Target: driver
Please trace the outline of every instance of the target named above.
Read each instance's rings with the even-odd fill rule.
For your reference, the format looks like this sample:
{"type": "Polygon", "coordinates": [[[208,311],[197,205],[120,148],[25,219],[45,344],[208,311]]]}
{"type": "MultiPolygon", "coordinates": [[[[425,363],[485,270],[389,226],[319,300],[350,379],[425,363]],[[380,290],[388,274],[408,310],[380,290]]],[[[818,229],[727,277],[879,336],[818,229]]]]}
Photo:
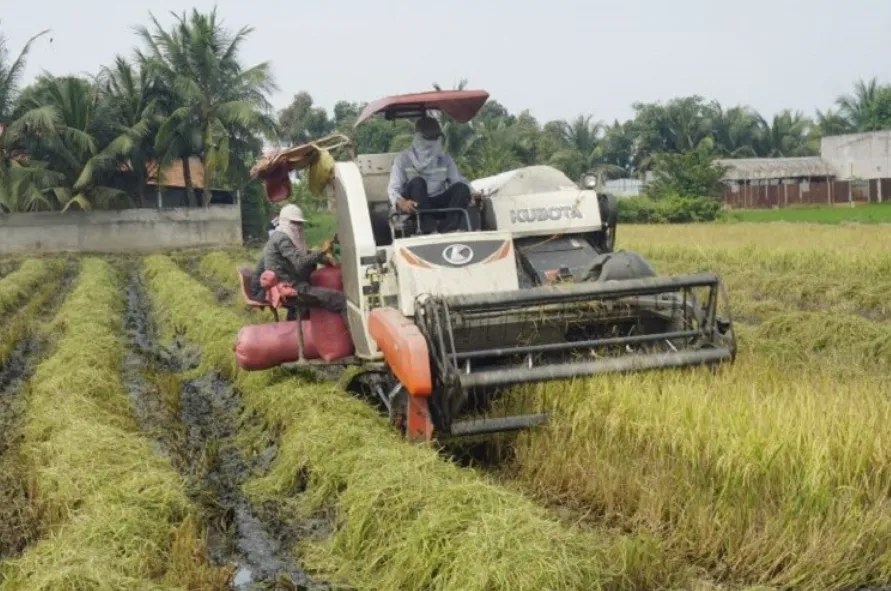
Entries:
{"type": "MultiPolygon", "coordinates": [[[[341,291],[310,285],[309,279],[316,266],[324,263],[332,247],[332,241],[326,241],[320,251],[307,251],[303,225],[305,221],[301,210],[297,205],[287,204],[281,211],[278,218],[279,222],[275,230],[271,232],[263,251],[263,262],[266,270],[271,270],[276,274],[280,282],[289,284],[297,291],[300,303],[312,308],[320,308],[341,314],[346,323],[346,295],[341,291]]],[[[296,312],[289,307],[288,320],[296,320],[296,312]]]]}
{"type": "MultiPolygon", "coordinates": [[[[471,188],[468,182],[460,173],[453,158],[443,150],[441,140],[442,133],[438,120],[425,116],[417,121],[412,145],[397,156],[391,170],[388,188],[388,194],[392,206],[401,213],[412,214],[419,210],[450,208],[467,210],[471,202],[479,199],[480,194],[471,188]]],[[[442,233],[454,232],[464,227],[465,217],[460,211],[420,215],[421,233],[426,234],[438,231],[442,233]]],[[[476,231],[479,227],[478,211],[469,212],[472,229],[476,231]]]]}

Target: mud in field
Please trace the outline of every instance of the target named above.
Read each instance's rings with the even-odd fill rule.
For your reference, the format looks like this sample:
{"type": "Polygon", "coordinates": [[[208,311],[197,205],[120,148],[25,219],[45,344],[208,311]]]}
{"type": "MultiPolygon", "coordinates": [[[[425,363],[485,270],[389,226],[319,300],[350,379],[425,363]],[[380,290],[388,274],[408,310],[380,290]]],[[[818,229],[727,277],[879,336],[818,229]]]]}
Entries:
{"type": "Polygon", "coordinates": [[[36,364],[36,354],[39,348],[36,338],[28,337],[15,348],[6,364],[0,367],[0,500],[0,560],[19,555],[33,541],[39,538],[38,522],[26,484],[26,478],[17,452],[20,442],[19,425],[23,410],[26,385],[36,364]]]}
{"type": "Polygon", "coordinates": [[[16,260],[5,260],[0,262],[0,278],[16,270],[20,266],[20,262],[16,260]]]}
{"type": "Polygon", "coordinates": [[[127,286],[126,332],[130,346],[125,358],[125,379],[135,412],[142,428],[153,437],[160,452],[170,457],[174,466],[189,482],[191,498],[203,509],[207,529],[209,559],[217,566],[230,565],[233,570],[230,589],[273,588],[319,590],[330,588],[327,584],[311,580],[291,554],[291,548],[310,531],[305,527],[289,527],[275,517],[275,507],[253,508],[241,491],[241,485],[256,470],[264,470],[276,455],[276,447],[270,447],[256,462],[250,463],[243,458],[234,440],[241,409],[240,397],[231,384],[213,374],[189,381],[180,380],[176,373],[198,367],[200,352],[177,339],[172,347],[163,347],[159,344],[151,318],[150,304],[135,272],[130,274],[127,286]]]}
{"type": "MultiPolygon", "coordinates": [[[[240,297],[240,293],[235,285],[222,284],[203,275],[200,270],[201,259],[203,255],[208,253],[204,253],[201,256],[197,255],[182,257],[175,261],[183,271],[195,278],[213,292],[217,303],[221,305],[232,305],[236,296],[240,297]]],[[[233,270],[233,283],[235,279],[234,270],[233,270]]]]}
{"type": "MultiPolygon", "coordinates": [[[[29,332],[12,350],[5,362],[0,363],[0,560],[19,556],[28,545],[40,537],[39,523],[27,484],[27,477],[18,453],[21,442],[20,424],[25,406],[28,383],[46,346],[34,332],[29,332]]],[[[58,282],[58,295],[49,301],[57,306],[69,293],[75,274],[76,266],[69,262],[58,282]]],[[[48,305],[39,310],[40,315],[47,314],[48,305]]]]}

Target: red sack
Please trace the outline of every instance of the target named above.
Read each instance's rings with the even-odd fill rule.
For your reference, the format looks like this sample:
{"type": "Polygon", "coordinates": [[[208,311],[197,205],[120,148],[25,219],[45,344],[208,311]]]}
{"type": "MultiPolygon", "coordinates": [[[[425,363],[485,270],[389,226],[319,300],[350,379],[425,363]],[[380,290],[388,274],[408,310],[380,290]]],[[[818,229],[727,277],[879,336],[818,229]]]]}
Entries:
{"type": "MultiPolygon", "coordinates": [[[[298,337],[298,321],[288,321],[244,326],[238,333],[234,347],[236,359],[239,367],[247,371],[265,370],[282,364],[299,360],[298,337]]],[[[314,341],[310,320],[303,320],[304,359],[319,359],[319,352],[314,341]]]]}
{"type": "Polygon", "coordinates": [[[289,198],[291,194],[292,186],[289,175],[288,167],[284,165],[280,165],[271,170],[264,179],[264,188],[268,200],[273,203],[279,203],[289,198]]]}
{"type": "MultiPolygon", "coordinates": [[[[310,321],[320,357],[329,362],[347,357],[353,354],[354,347],[349,330],[340,314],[319,308],[310,308],[310,321]]],[[[343,291],[342,274],[339,266],[317,268],[310,277],[310,284],[314,286],[343,291]]]]}

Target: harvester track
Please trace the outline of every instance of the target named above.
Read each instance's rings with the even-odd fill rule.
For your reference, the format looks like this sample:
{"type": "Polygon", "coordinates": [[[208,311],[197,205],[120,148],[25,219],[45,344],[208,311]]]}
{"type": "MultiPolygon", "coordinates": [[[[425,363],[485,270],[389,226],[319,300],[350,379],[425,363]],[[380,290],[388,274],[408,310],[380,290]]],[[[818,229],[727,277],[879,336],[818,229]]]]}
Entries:
{"type": "Polygon", "coordinates": [[[150,303],[136,272],[130,270],[127,285],[127,307],[125,322],[129,347],[126,355],[125,376],[135,412],[143,429],[152,435],[161,452],[170,457],[177,471],[187,479],[193,499],[202,507],[208,532],[208,556],[215,565],[231,565],[234,571],[230,584],[231,589],[247,589],[257,585],[280,585],[274,588],[327,589],[327,585],[310,579],[289,552],[301,534],[276,519],[272,510],[252,506],[240,489],[251,474],[274,456],[275,449],[271,448],[255,462],[246,461],[235,442],[237,431],[236,418],[242,413],[240,397],[231,384],[214,373],[192,378],[191,371],[198,366],[201,353],[178,338],[170,348],[159,344],[150,303]],[[181,376],[182,372],[191,372],[188,378],[181,376]]]}

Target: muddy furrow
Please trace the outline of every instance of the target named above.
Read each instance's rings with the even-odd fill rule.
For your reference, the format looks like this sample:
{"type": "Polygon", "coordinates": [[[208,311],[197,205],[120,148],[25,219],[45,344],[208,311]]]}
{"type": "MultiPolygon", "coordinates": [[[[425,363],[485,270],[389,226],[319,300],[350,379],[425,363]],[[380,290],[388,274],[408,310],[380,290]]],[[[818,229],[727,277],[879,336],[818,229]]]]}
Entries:
{"type": "Polygon", "coordinates": [[[20,261],[13,259],[9,259],[0,261],[0,278],[14,271],[19,267],[20,261]]]}
{"type": "MultiPolygon", "coordinates": [[[[204,255],[181,259],[175,262],[181,269],[206,287],[213,293],[218,304],[226,306],[231,306],[241,301],[240,286],[236,283],[235,266],[235,259],[225,252],[212,252],[204,255]],[[231,273],[223,278],[221,271],[214,265],[208,265],[207,261],[212,257],[218,265],[220,259],[224,259],[231,268],[231,273]]],[[[245,315],[249,314],[249,310],[244,309],[245,315]]]]}
{"type": "Polygon", "coordinates": [[[41,533],[19,456],[21,440],[20,425],[28,382],[47,343],[37,334],[38,318],[50,310],[50,302],[64,300],[71,287],[76,271],[76,265],[69,263],[59,278],[52,282],[37,294],[36,299],[2,320],[4,325],[3,337],[13,339],[15,343],[5,343],[9,350],[0,360],[0,500],[0,561],[20,555],[30,543],[38,539],[41,533]]]}
{"type": "Polygon", "coordinates": [[[130,347],[125,359],[125,376],[135,412],[143,429],[153,437],[160,451],[170,457],[175,467],[189,481],[192,497],[203,509],[208,530],[208,550],[211,561],[217,565],[231,564],[235,570],[231,582],[232,590],[274,585],[278,588],[297,589],[328,589],[328,585],[311,581],[288,551],[296,544],[298,535],[261,510],[253,508],[240,489],[254,469],[263,468],[276,455],[273,447],[253,465],[243,458],[235,442],[237,431],[236,419],[242,411],[239,395],[228,382],[215,375],[208,375],[193,379],[181,379],[177,374],[198,367],[200,352],[177,340],[168,348],[160,344],[151,315],[151,305],[136,273],[131,271],[128,279],[125,324],[130,347]]]}
{"type": "Polygon", "coordinates": [[[35,365],[34,361],[38,347],[36,339],[28,337],[15,347],[8,362],[0,368],[0,498],[0,525],[0,560],[19,555],[28,545],[39,537],[39,527],[17,456],[19,444],[19,426],[22,411],[24,387],[35,365]]]}

